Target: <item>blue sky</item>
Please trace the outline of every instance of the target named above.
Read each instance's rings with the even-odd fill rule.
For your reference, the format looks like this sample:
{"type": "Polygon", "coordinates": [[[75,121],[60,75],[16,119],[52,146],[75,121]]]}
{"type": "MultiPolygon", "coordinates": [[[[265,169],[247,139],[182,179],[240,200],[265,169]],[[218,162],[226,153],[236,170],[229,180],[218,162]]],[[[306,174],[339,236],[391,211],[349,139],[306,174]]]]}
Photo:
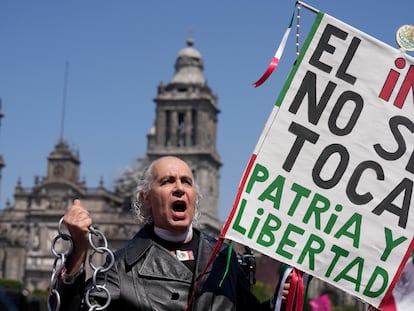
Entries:
{"type": "MultiPolygon", "coordinates": [[[[5,115],[0,128],[0,151],[6,163],[2,178],[0,208],[4,208],[6,200],[14,201],[13,195],[17,180],[21,178],[23,187],[33,187],[34,176],[46,177],[47,157],[60,138],[65,68],[66,61],[69,67],[63,137],[75,149],[79,150],[81,159],[81,177],[85,179],[88,187],[97,187],[102,176],[106,187],[113,189],[113,180],[137,158],[146,155],[146,134],[152,125],[155,115],[154,100],[158,83],[171,81],[178,52],[184,47],[190,31],[195,41],[194,47],[202,53],[205,67],[204,75],[213,91],[219,98],[218,148],[222,161],[220,188],[220,219],[225,220],[234,200],[243,171],[295,58],[295,28],[291,33],[286,50],[277,69],[265,84],[255,89],[251,84],[263,73],[274,53],[287,27],[294,8],[294,1],[238,0],[205,1],[73,0],[69,1],[47,0],[28,1],[18,0],[0,0],[0,96],[2,100],[2,111],[5,115]]],[[[412,0],[390,1],[355,0],[341,1],[315,0],[305,2],[393,46],[396,31],[400,25],[414,23],[412,12],[414,8],[412,0]]],[[[315,14],[302,7],[300,41],[304,41],[315,14]]]]}

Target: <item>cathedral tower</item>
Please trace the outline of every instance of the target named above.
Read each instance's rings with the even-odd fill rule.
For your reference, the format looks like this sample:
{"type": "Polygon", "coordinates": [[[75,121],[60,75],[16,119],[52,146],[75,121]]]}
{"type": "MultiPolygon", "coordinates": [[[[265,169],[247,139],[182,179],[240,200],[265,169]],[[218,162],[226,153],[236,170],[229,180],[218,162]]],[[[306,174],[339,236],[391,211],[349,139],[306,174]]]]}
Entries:
{"type": "Polygon", "coordinates": [[[203,198],[200,205],[201,216],[200,223],[206,230],[215,228],[215,232],[219,228],[218,213],[219,182],[221,161],[216,147],[217,137],[217,116],[220,111],[217,104],[217,97],[208,86],[203,74],[204,69],[202,55],[193,46],[193,39],[187,39],[187,47],[183,48],[178,54],[175,65],[175,73],[172,81],[165,85],[160,83],[155,101],[156,105],[156,113],[154,125],[148,133],[147,159],[151,161],[164,155],[175,155],[190,163],[196,181],[200,188],[203,198]]]}

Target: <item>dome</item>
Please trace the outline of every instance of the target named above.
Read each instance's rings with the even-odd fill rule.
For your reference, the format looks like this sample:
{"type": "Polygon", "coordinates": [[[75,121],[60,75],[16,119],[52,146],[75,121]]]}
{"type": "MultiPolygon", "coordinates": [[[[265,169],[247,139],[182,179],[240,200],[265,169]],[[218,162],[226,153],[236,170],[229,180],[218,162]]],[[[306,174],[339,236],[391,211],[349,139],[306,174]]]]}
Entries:
{"type": "Polygon", "coordinates": [[[179,51],[175,65],[175,69],[176,71],[172,81],[172,83],[183,84],[205,84],[205,80],[203,74],[203,60],[201,54],[198,50],[193,47],[194,42],[192,38],[187,39],[187,47],[179,51]]]}
{"type": "Polygon", "coordinates": [[[178,58],[182,57],[186,57],[195,58],[202,60],[202,58],[201,54],[197,49],[193,48],[194,40],[191,38],[190,37],[187,41],[187,47],[180,50],[178,54],[178,58]]]}

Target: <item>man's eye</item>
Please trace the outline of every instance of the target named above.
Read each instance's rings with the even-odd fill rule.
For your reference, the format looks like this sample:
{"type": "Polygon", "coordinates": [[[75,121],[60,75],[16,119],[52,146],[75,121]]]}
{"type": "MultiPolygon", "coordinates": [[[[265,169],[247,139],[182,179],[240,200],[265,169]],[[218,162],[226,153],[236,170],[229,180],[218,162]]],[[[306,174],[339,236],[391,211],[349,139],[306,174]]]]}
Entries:
{"type": "Polygon", "coordinates": [[[168,184],[173,182],[174,181],[169,178],[168,178],[166,179],[161,180],[161,183],[159,184],[163,185],[168,184]]]}

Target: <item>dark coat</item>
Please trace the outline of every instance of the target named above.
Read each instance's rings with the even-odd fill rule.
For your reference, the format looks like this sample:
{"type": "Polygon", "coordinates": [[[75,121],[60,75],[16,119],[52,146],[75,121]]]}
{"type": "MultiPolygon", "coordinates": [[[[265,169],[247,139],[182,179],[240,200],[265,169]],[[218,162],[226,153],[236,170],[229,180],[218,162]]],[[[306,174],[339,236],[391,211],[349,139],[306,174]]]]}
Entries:
{"type": "MultiPolygon", "coordinates": [[[[125,247],[115,253],[115,263],[107,274],[107,287],[111,295],[111,303],[107,310],[185,310],[194,285],[198,282],[203,271],[217,242],[215,239],[197,231],[199,238],[198,255],[196,259],[195,274],[191,273],[185,265],[174,257],[164,248],[150,238],[150,228],[144,227],[125,247]]],[[[229,310],[270,310],[269,301],[261,304],[250,291],[248,282],[243,274],[234,251],[232,254],[228,272],[220,287],[220,283],[225,273],[228,250],[226,244],[218,253],[213,263],[204,275],[194,297],[191,310],[214,310],[218,311],[229,310]]],[[[60,291],[62,299],[61,310],[86,310],[87,306],[81,307],[81,301],[84,290],[84,277],[79,277],[74,285],[63,285],[60,291]]],[[[91,285],[90,279],[87,286],[91,285]]],[[[96,297],[91,292],[91,297],[96,297]]]]}

